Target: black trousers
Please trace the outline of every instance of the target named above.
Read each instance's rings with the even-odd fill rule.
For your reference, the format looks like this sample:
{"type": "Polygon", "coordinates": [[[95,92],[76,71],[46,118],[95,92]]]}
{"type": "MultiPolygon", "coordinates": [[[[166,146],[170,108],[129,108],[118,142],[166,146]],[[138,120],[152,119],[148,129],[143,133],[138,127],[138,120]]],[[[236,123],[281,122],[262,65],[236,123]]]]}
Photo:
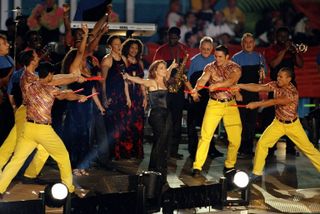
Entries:
{"type": "MultiPolygon", "coordinates": [[[[241,144],[239,150],[240,153],[243,153],[251,155],[253,152],[253,148],[255,133],[257,114],[257,109],[252,110],[250,109],[243,108],[239,108],[239,111],[242,124],[241,144]]],[[[254,101],[258,101],[259,97],[259,93],[243,91],[241,92],[243,99],[243,101],[239,102],[236,103],[240,104],[244,105],[254,101]]]]}
{"type": "Polygon", "coordinates": [[[162,175],[164,183],[166,181],[167,173],[167,163],[169,143],[170,143],[172,127],[171,122],[171,116],[167,108],[153,108],[150,113],[150,115],[148,119],[149,123],[152,128],[153,132],[153,139],[154,139],[152,148],[150,156],[150,160],[148,170],[160,172],[162,175]]]}

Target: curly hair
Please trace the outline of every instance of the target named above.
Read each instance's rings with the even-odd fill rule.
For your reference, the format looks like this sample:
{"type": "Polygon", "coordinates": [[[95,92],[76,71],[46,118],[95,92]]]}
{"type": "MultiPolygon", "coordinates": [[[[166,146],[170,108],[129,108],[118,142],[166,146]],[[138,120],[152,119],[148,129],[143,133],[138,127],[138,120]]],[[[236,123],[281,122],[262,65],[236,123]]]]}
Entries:
{"type": "Polygon", "coordinates": [[[128,57],[130,48],[133,44],[137,44],[138,48],[138,52],[136,56],[135,57],[137,60],[138,62],[141,58],[141,57],[143,49],[143,45],[141,41],[138,39],[130,38],[126,40],[125,40],[123,44],[122,45],[121,50],[121,54],[126,57],[128,57]]]}

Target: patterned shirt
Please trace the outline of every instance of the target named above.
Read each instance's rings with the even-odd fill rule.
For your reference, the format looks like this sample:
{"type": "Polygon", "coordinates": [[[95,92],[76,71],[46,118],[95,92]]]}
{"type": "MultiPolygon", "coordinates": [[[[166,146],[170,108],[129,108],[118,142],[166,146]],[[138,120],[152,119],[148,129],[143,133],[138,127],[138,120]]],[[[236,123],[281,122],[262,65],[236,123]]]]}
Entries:
{"type": "Polygon", "coordinates": [[[27,108],[27,119],[35,121],[42,124],[51,124],[51,111],[54,100],[55,99],[54,92],[59,89],[54,86],[46,85],[40,82],[38,77],[33,73],[25,71],[21,78],[21,88],[24,101],[27,108]]]}
{"type": "MultiPolygon", "coordinates": [[[[241,69],[239,65],[231,61],[229,61],[223,65],[222,66],[218,66],[215,61],[211,63],[210,63],[205,67],[204,71],[207,72],[211,72],[211,76],[209,82],[211,84],[222,82],[228,79],[231,73],[236,72],[236,70],[240,70],[241,72],[241,69]]],[[[234,95],[229,91],[212,91],[214,92],[210,92],[210,94],[211,98],[216,99],[232,99],[234,95]]]]}
{"type": "Polygon", "coordinates": [[[288,88],[281,88],[277,85],[276,81],[273,81],[266,84],[273,90],[274,94],[274,98],[282,97],[286,97],[290,99],[291,102],[288,103],[284,105],[275,105],[275,114],[277,119],[289,121],[297,118],[297,112],[299,96],[296,88],[291,82],[288,88]]]}

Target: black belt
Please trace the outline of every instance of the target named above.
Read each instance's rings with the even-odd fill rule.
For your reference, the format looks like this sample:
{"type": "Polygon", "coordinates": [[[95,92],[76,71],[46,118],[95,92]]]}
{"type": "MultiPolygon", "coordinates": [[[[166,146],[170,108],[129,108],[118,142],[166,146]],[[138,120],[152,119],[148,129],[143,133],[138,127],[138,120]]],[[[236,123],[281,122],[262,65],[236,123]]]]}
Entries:
{"type": "Polygon", "coordinates": [[[233,98],[217,99],[212,97],[211,98],[211,99],[219,102],[229,102],[233,100],[233,98]]]}
{"type": "Polygon", "coordinates": [[[43,123],[32,120],[28,119],[27,118],[27,122],[35,123],[36,124],[47,125],[51,125],[51,123],[43,123]]]}
{"type": "Polygon", "coordinates": [[[291,120],[283,120],[276,118],[276,119],[282,123],[289,124],[295,122],[298,118],[297,116],[295,119],[291,120]]]}

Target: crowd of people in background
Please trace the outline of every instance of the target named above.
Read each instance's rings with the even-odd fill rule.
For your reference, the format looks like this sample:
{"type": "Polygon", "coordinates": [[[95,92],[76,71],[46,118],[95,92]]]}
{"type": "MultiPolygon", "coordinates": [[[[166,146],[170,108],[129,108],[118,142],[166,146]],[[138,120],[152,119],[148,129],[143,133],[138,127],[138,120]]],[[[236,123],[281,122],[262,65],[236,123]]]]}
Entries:
{"type": "MultiPolygon", "coordinates": [[[[239,8],[236,0],[227,0],[227,6],[219,10],[215,10],[218,0],[207,0],[191,1],[191,9],[185,13],[182,13],[181,1],[177,0],[171,0],[169,4],[169,10],[167,13],[165,23],[164,30],[177,25],[181,30],[181,36],[180,41],[189,47],[192,48],[198,47],[199,42],[204,35],[212,37],[216,44],[221,44],[227,46],[230,44],[239,44],[243,33],[245,33],[246,28],[245,23],[253,20],[246,20],[246,13],[239,8]]],[[[288,27],[295,43],[303,43],[309,46],[319,45],[320,30],[310,26],[310,20],[303,14],[298,12],[290,3],[287,2],[280,5],[279,9],[268,8],[263,11],[260,20],[255,20],[255,26],[252,32],[256,39],[258,47],[259,46],[267,47],[275,41],[275,33],[278,28],[284,26],[288,27]]],[[[161,43],[163,40],[161,37],[160,39],[161,43]]]]}
{"type": "MultiPolygon", "coordinates": [[[[1,80],[0,109],[0,170],[4,170],[0,177],[0,193],[3,193],[29,154],[37,147],[37,152],[24,176],[36,179],[50,154],[57,162],[61,173],[61,178],[72,193],[74,188],[70,181],[71,171],[74,176],[88,176],[94,161],[108,167],[109,160],[134,159],[140,160],[144,158],[144,151],[143,147],[145,119],[149,105],[151,110],[148,115],[154,139],[149,166],[149,170],[161,172],[165,183],[167,158],[183,159],[183,154],[178,153],[181,140],[183,111],[187,104],[188,114],[187,129],[190,156],[194,159],[193,174],[198,177],[208,154],[211,158],[224,156],[216,148],[212,139],[215,131],[222,118],[228,135],[229,142],[224,171],[235,168],[237,158],[252,158],[254,154],[254,139],[257,111],[254,107],[239,109],[225,104],[248,105],[259,100],[258,91],[245,92],[219,91],[220,89],[234,86],[237,82],[241,83],[241,88],[247,89],[245,84],[252,83],[256,84],[263,83],[269,67],[272,81],[277,81],[281,68],[286,67],[287,72],[280,72],[280,78],[290,78],[292,85],[288,83],[295,92],[294,66],[303,67],[303,59],[300,52],[293,46],[294,42],[302,42],[308,45],[319,45],[319,31],[308,26],[308,19],[292,9],[284,11],[267,11],[265,16],[257,22],[255,32],[248,34],[245,29],[246,16],[237,5],[236,0],[227,0],[227,7],[220,11],[214,10],[216,1],[208,0],[192,1],[192,8],[185,14],[181,14],[180,0],[171,0],[164,28],[167,33],[164,38],[160,38],[161,44],[154,55],[152,63],[148,69],[142,61],[143,43],[137,38],[123,38],[117,35],[109,36],[105,45],[110,51],[102,58],[97,57],[96,51],[102,37],[108,34],[108,22],[111,0],[106,3],[102,15],[90,32],[84,24],[81,29],[70,29],[70,8],[67,4],[61,9],[53,0],[46,0],[35,7],[29,17],[17,17],[18,25],[11,17],[6,23],[8,29],[5,33],[7,37],[0,35],[0,76],[1,80]],[[66,54],[61,55],[52,50],[52,42],[62,41],[59,28],[64,23],[66,31],[63,40],[66,54]],[[37,128],[44,126],[44,130],[62,152],[58,153],[56,148],[49,147],[41,134],[32,132],[30,126],[37,128]],[[228,45],[233,43],[241,44],[242,50],[233,56],[229,56],[228,45]],[[256,45],[269,46],[265,56],[255,51],[256,45]],[[199,54],[190,59],[188,48],[199,48],[199,54]],[[34,94],[37,88],[41,91],[47,91],[49,97],[42,94],[34,94]],[[201,137],[198,144],[197,126],[201,127],[201,137]],[[64,85],[65,91],[57,90],[56,85],[64,85]],[[26,138],[30,141],[29,146],[22,143],[26,138]],[[188,60],[192,62],[190,68],[185,67],[188,60]],[[197,92],[206,85],[210,89],[197,92]],[[41,63],[48,63],[48,66],[41,69],[41,63]],[[37,107],[44,110],[37,114],[37,107]],[[4,167],[12,154],[12,160],[4,167]],[[149,70],[147,78],[145,75],[145,69],[149,70]],[[52,82],[56,77],[60,82],[52,82]],[[54,131],[45,126],[53,127],[54,131]],[[10,49],[9,43],[14,44],[10,49]]],[[[279,118],[278,111],[268,105],[267,112],[269,119],[279,118]]],[[[308,145],[304,152],[311,152],[312,159],[319,154],[308,145]]],[[[259,169],[254,172],[259,176],[264,164],[260,163],[259,169]]],[[[292,117],[282,123],[293,123],[297,119],[292,117]]],[[[287,151],[292,154],[296,152],[293,144],[287,151]]],[[[269,98],[273,97],[272,89],[268,88],[269,98]]],[[[294,143],[300,148],[302,144],[297,144],[298,139],[293,139],[294,143]]],[[[264,128],[268,127],[272,121],[266,121],[264,128]]],[[[266,148],[259,147],[265,156],[266,148]]],[[[320,164],[313,161],[318,170],[320,164]]],[[[271,88],[278,88],[273,83],[271,88]]]]}

